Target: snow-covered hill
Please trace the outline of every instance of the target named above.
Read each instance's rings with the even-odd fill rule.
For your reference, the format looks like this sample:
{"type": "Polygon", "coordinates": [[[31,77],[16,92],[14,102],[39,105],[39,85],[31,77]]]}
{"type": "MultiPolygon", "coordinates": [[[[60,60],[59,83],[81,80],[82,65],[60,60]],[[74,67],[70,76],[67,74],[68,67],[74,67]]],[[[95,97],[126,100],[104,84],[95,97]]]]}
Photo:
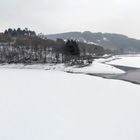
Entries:
{"type": "Polygon", "coordinates": [[[101,46],[105,48],[105,49],[116,50],[120,53],[138,53],[140,52],[140,40],[135,39],[127,37],[127,36],[119,34],[111,33],[103,33],[99,32],[97,33],[93,33],[89,31],[84,31],[86,32],[70,32],[57,34],[53,34],[47,35],[47,38],[50,39],[56,40],[58,38],[65,39],[63,40],[72,39],[83,42],[88,43],[96,44],[101,46]]]}

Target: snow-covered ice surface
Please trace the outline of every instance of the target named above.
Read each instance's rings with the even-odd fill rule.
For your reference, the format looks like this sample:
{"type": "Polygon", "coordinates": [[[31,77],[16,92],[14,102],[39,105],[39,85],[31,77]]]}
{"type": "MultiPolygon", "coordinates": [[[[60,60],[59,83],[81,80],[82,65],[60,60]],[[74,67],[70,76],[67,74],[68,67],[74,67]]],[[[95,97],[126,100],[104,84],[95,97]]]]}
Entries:
{"type": "Polygon", "coordinates": [[[102,59],[96,61],[105,62],[108,64],[118,65],[123,66],[133,67],[140,68],[140,55],[125,55],[123,56],[115,56],[111,57],[106,60],[102,59]]]}
{"type": "Polygon", "coordinates": [[[97,77],[79,74],[73,74],[57,71],[31,70],[32,69],[4,69],[0,69],[0,140],[70,140],[140,140],[140,92],[140,86],[126,82],[115,80],[108,80],[97,77]]]}

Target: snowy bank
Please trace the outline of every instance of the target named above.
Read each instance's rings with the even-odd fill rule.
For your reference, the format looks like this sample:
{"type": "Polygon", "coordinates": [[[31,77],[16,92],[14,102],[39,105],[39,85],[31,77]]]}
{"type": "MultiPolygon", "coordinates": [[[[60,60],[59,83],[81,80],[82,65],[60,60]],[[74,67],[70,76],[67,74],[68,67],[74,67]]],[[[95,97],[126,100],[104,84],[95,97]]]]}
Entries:
{"type": "Polygon", "coordinates": [[[84,67],[80,68],[72,67],[69,68],[69,67],[64,70],[66,71],[75,73],[79,73],[92,74],[122,74],[126,73],[124,71],[114,67],[114,66],[109,65],[101,63],[95,62],[94,61],[91,65],[84,67]]]}

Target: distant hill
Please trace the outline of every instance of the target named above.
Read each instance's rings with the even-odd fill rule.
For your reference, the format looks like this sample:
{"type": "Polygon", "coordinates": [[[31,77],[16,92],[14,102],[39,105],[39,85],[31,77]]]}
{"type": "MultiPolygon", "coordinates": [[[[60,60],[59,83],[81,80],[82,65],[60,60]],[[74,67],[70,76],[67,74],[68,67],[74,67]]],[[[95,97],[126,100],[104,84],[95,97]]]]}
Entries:
{"type": "Polygon", "coordinates": [[[72,39],[79,41],[90,44],[96,44],[100,46],[103,46],[105,49],[116,50],[117,53],[140,53],[140,40],[135,39],[127,37],[127,36],[119,34],[103,33],[94,33],[87,31],[83,32],[71,32],[56,34],[47,35],[48,40],[49,39],[56,40],[58,38],[65,39],[63,40],[72,39]]]}

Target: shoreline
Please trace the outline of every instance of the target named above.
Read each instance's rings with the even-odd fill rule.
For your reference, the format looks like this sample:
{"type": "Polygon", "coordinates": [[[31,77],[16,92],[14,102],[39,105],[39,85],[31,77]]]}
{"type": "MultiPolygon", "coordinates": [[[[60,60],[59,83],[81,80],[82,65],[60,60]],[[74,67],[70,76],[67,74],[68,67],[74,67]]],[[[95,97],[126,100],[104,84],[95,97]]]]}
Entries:
{"type": "Polygon", "coordinates": [[[69,68],[64,65],[66,64],[57,64],[59,65],[53,64],[35,64],[31,65],[17,64],[10,64],[12,65],[6,64],[2,64],[1,66],[0,64],[0,68],[15,69],[24,69],[41,70],[56,70],[65,72],[69,73],[78,74],[83,74],[91,76],[95,76],[107,79],[121,80],[124,81],[129,82],[131,83],[140,85],[140,68],[131,67],[125,66],[116,65],[106,64],[109,65],[124,71],[126,73],[115,74],[117,73],[94,73],[96,72],[91,73],[77,72],[71,71],[66,68],[69,68]]]}

